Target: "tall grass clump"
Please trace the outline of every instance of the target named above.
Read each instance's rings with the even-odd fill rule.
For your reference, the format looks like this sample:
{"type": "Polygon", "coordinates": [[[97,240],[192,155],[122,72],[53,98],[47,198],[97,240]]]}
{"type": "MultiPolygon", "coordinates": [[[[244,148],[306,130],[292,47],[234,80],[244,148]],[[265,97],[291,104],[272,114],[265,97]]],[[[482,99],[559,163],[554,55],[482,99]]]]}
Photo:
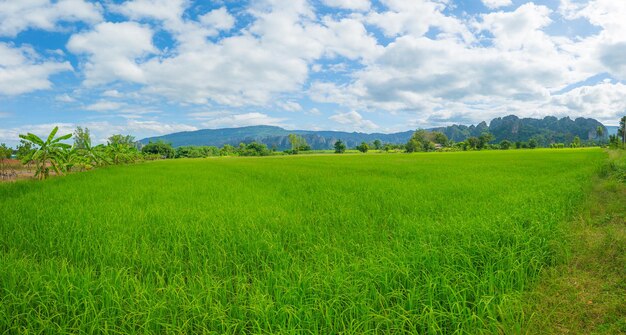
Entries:
{"type": "Polygon", "coordinates": [[[504,322],[522,327],[526,319],[519,305],[520,293],[532,286],[542,269],[555,263],[564,221],[570,217],[590,186],[589,179],[606,155],[598,149],[553,151],[467,152],[440,154],[328,156],[307,156],[161,161],[146,164],[106,168],[42,182],[20,182],[0,186],[0,333],[148,333],[226,334],[259,333],[363,334],[370,333],[452,334],[499,333],[504,322]]]}

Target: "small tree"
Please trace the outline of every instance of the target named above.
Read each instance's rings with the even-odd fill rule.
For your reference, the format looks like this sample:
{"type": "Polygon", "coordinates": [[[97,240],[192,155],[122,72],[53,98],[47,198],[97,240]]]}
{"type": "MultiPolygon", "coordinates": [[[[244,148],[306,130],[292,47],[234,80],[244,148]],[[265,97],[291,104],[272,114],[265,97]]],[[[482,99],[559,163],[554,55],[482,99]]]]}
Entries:
{"type": "Polygon", "coordinates": [[[602,140],[602,139],[604,136],[604,127],[602,126],[597,126],[596,131],[596,135],[598,139],[602,140]]]}
{"type": "Polygon", "coordinates": [[[617,136],[621,137],[622,139],[622,148],[626,147],[626,116],[623,116],[619,121],[619,127],[617,130],[617,136]]]}
{"type": "Polygon", "coordinates": [[[294,134],[289,134],[288,137],[289,141],[291,145],[291,153],[295,154],[299,151],[307,151],[311,149],[311,148],[304,137],[294,134]]]}
{"type": "Polygon", "coordinates": [[[478,139],[477,149],[483,149],[487,147],[487,144],[495,140],[495,138],[491,133],[485,132],[486,133],[482,133],[478,139]]]}
{"type": "Polygon", "coordinates": [[[447,136],[444,133],[435,131],[436,132],[432,132],[432,142],[433,142],[442,146],[448,146],[449,144],[449,140],[447,136]]]}
{"type": "Polygon", "coordinates": [[[480,142],[479,138],[475,137],[470,137],[466,139],[467,146],[468,148],[473,150],[478,148],[480,142]]]}
{"type": "Polygon", "coordinates": [[[505,150],[511,149],[510,148],[512,144],[511,142],[507,140],[504,140],[500,142],[500,149],[505,150]]]}
{"type": "Polygon", "coordinates": [[[346,146],[341,140],[337,140],[334,145],[335,151],[335,153],[344,153],[346,150],[346,146]]]}
{"type": "Polygon", "coordinates": [[[91,146],[91,141],[90,132],[88,128],[83,128],[79,126],[75,129],[73,136],[74,140],[74,148],[79,149],[84,149],[89,146],[91,146]]]}
{"type": "Polygon", "coordinates": [[[142,153],[147,154],[158,155],[164,158],[175,158],[176,152],[170,143],[166,143],[160,140],[156,142],[150,142],[142,148],[142,153]]]}
{"type": "Polygon", "coordinates": [[[362,142],[358,147],[357,145],[356,149],[363,153],[367,153],[369,149],[369,145],[365,142],[362,142]]]}
{"type": "Polygon", "coordinates": [[[373,145],[375,150],[381,150],[383,146],[382,147],[382,142],[379,140],[377,139],[373,141],[373,145]]]}
{"type": "Polygon", "coordinates": [[[538,144],[538,141],[536,139],[532,138],[533,139],[530,139],[528,143],[528,147],[531,149],[533,149],[537,148],[538,144]]]}
{"type": "Polygon", "coordinates": [[[577,148],[581,146],[581,140],[579,136],[575,136],[574,140],[573,141],[571,146],[574,148],[577,148]]]}
{"type": "Polygon", "coordinates": [[[1,144],[0,145],[0,175],[3,179],[5,176],[5,169],[7,169],[7,163],[4,161],[11,158],[13,151],[12,149],[8,147],[3,143],[1,144]]]}

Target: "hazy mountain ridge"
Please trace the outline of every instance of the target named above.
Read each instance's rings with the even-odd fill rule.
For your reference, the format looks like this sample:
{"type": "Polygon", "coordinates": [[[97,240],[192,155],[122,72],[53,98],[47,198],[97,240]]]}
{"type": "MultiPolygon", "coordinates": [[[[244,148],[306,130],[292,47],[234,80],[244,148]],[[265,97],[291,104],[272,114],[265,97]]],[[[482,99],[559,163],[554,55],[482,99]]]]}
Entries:
{"type": "Polygon", "coordinates": [[[597,135],[597,128],[602,126],[603,130],[602,140],[608,138],[608,130],[604,125],[595,119],[587,118],[577,118],[573,121],[570,117],[566,117],[559,119],[552,116],[547,116],[542,119],[524,118],[520,118],[514,115],[510,115],[505,117],[492,119],[490,123],[482,122],[475,126],[452,125],[452,126],[436,128],[434,130],[441,131],[450,139],[454,141],[462,141],[471,136],[478,137],[484,132],[489,132],[495,136],[497,142],[506,139],[514,142],[519,141],[527,141],[533,138],[537,140],[540,145],[544,146],[551,143],[570,143],[577,136],[584,141],[596,141],[600,139],[597,135]]]}
{"type": "MultiPolygon", "coordinates": [[[[288,130],[275,126],[250,126],[237,128],[207,129],[175,133],[166,135],[141,139],[141,143],[145,144],[151,141],[163,140],[170,143],[175,147],[190,145],[205,145],[221,147],[226,144],[235,146],[241,143],[259,142],[278,150],[290,149],[288,135],[293,133],[304,137],[309,145],[316,150],[331,149],[336,141],[340,139],[345,142],[348,147],[354,147],[362,142],[370,143],[377,139],[384,143],[406,143],[413,133],[414,130],[389,134],[330,131],[288,130]]],[[[476,125],[455,125],[444,127],[432,128],[431,130],[441,131],[452,140],[458,142],[472,136],[479,136],[486,131],[493,134],[498,142],[505,139],[512,141],[527,141],[532,138],[537,139],[541,145],[557,142],[570,143],[576,135],[584,141],[598,140],[596,130],[598,126],[604,127],[604,139],[612,132],[595,119],[579,118],[573,120],[568,117],[559,119],[549,116],[542,119],[522,118],[512,115],[506,117],[493,119],[489,124],[482,122],[476,125]]]]}

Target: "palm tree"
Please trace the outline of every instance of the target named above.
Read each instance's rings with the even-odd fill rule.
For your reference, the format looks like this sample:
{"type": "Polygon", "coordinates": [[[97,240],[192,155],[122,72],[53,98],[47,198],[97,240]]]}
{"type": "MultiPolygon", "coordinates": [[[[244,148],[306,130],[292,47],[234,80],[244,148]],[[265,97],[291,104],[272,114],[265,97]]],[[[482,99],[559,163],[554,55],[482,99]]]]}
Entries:
{"type": "Polygon", "coordinates": [[[49,177],[50,169],[54,170],[56,174],[62,174],[66,171],[67,153],[71,146],[68,144],[60,142],[66,140],[72,137],[72,134],[68,134],[60,137],[55,138],[55,136],[58,131],[58,127],[55,127],[49,135],[46,141],[31,133],[27,133],[27,135],[20,134],[19,137],[33,144],[36,148],[23,158],[22,162],[25,163],[31,161],[35,162],[35,177],[41,180],[45,179],[49,177]]]}

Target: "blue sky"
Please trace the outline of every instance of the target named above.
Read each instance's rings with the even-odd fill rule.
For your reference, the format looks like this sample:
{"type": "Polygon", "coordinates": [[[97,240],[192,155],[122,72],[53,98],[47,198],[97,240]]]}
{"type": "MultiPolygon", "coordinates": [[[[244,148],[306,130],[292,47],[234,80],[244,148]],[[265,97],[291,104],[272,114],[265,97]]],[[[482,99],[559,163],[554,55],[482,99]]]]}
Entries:
{"type": "Polygon", "coordinates": [[[532,2],[516,0],[277,0],[237,1],[146,0],[112,1],[62,0],[0,0],[0,141],[14,145],[19,134],[29,131],[44,135],[56,124],[68,133],[78,125],[90,128],[98,143],[113,133],[133,134],[138,138],[185,130],[268,124],[293,129],[317,129],[374,132],[391,132],[456,123],[475,123],[510,114],[528,117],[550,116],[593,117],[613,126],[626,110],[626,1],[602,0],[549,0],[532,2]]]}

